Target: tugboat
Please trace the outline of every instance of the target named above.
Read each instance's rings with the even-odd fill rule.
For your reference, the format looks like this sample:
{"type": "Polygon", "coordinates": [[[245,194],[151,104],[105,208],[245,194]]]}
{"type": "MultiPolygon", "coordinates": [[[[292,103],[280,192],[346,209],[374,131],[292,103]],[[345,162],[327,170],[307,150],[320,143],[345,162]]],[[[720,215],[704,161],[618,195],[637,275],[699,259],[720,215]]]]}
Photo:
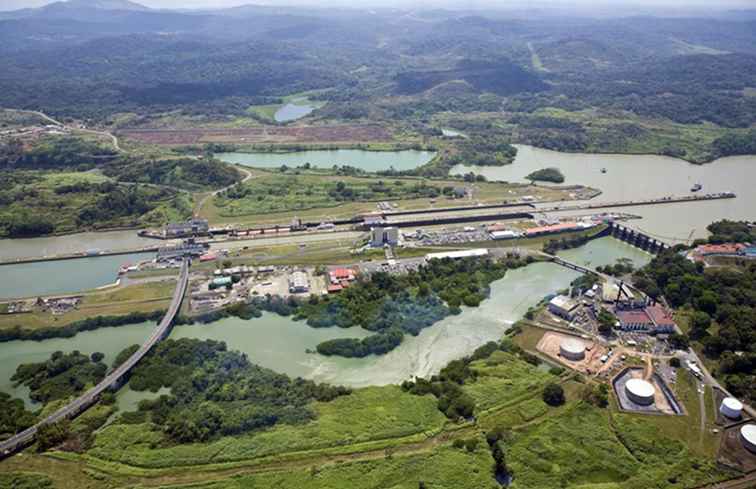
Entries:
{"type": "Polygon", "coordinates": [[[697,192],[701,190],[702,189],[702,185],[700,183],[696,183],[691,189],[691,192],[697,192]]]}
{"type": "Polygon", "coordinates": [[[605,168],[601,168],[601,170],[600,170],[602,174],[603,174],[607,173],[607,169],[604,167],[605,168]]]}

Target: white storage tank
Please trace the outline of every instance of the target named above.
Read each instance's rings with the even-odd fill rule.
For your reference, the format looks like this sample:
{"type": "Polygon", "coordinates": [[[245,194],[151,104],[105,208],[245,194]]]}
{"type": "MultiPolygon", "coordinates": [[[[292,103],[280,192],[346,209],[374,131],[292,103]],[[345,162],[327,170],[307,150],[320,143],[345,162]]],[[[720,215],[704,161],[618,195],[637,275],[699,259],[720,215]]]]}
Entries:
{"type": "Polygon", "coordinates": [[[756,454],[756,424],[750,423],[742,426],[740,430],[740,436],[743,444],[745,448],[752,452],[756,454]]]}
{"type": "Polygon", "coordinates": [[[743,405],[740,401],[735,398],[731,397],[726,397],[722,402],[719,410],[722,415],[728,418],[735,420],[740,419],[742,413],[743,405]]]}
{"type": "Polygon", "coordinates": [[[650,383],[641,379],[634,378],[628,381],[625,386],[625,390],[627,395],[630,400],[637,404],[646,406],[654,403],[655,387],[650,383]]]}
{"type": "Polygon", "coordinates": [[[572,361],[579,361],[585,359],[585,344],[580,340],[573,338],[565,338],[560,345],[560,356],[572,361]]]}

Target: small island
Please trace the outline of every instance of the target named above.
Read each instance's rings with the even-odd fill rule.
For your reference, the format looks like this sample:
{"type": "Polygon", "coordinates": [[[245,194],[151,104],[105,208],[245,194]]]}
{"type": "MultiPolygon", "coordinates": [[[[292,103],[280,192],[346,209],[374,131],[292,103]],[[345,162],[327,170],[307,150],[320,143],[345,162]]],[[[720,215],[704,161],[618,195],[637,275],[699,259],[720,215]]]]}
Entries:
{"type": "Polygon", "coordinates": [[[558,168],[546,168],[534,171],[525,177],[532,182],[539,181],[543,181],[555,183],[562,183],[565,181],[565,177],[558,168]]]}

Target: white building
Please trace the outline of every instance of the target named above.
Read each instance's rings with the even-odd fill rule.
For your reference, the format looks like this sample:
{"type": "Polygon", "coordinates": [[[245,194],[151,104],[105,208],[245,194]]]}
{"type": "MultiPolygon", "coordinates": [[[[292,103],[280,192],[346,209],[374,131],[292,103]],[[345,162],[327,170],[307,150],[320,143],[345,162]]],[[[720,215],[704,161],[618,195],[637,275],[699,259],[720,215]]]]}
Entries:
{"type": "Polygon", "coordinates": [[[304,293],[309,291],[309,280],[308,276],[305,272],[299,271],[295,271],[290,275],[289,282],[289,291],[292,293],[304,293]]]}
{"type": "Polygon", "coordinates": [[[391,246],[398,245],[400,236],[398,228],[394,227],[376,227],[371,229],[371,241],[370,243],[372,247],[381,247],[387,244],[391,246]]]}
{"type": "Polygon", "coordinates": [[[548,306],[548,310],[552,313],[568,320],[572,320],[574,316],[574,311],[578,306],[578,302],[564,295],[559,295],[550,300],[548,306]]]}
{"type": "Polygon", "coordinates": [[[442,259],[446,258],[453,259],[457,259],[477,257],[483,257],[488,255],[488,249],[471,249],[469,250],[465,250],[448,252],[430,253],[425,256],[426,262],[435,259],[442,259]]]}

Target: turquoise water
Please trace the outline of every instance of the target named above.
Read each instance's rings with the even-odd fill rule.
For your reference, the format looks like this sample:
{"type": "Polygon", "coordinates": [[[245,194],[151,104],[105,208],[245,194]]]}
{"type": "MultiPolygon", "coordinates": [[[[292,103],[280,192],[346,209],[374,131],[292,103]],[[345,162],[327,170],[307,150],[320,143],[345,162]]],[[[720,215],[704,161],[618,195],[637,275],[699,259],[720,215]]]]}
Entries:
{"type": "Polygon", "coordinates": [[[370,172],[382,171],[391,169],[398,170],[410,170],[426,164],[435,156],[435,152],[427,151],[408,150],[400,151],[371,151],[352,149],[338,149],[336,150],[314,150],[284,153],[220,153],[215,156],[221,160],[230,163],[253,167],[272,168],[277,168],[285,165],[291,167],[304,166],[307,162],[311,165],[323,168],[329,168],[335,165],[342,166],[348,165],[370,172]]]}
{"type": "Polygon", "coordinates": [[[155,258],[155,253],[137,253],[133,254],[98,257],[8,265],[0,266],[0,299],[71,293],[97,288],[115,282],[118,278],[117,274],[121,265],[155,258]]]}

